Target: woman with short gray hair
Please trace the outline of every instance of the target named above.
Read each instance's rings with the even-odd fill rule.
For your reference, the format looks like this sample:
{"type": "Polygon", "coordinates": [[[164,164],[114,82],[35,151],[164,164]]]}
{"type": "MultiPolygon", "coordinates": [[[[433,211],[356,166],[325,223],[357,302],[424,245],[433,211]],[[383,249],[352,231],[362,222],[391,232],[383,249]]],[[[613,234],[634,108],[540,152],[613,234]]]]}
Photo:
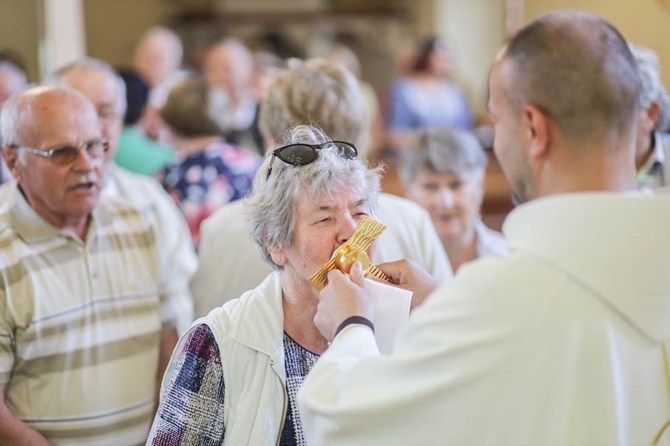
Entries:
{"type": "Polygon", "coordinates": [[[488,161],[483,149],[475,136],[468,132],[452,128],[442,127],[429,127],[414,132],[410,135],[405,144],[400,165],[400,175],[404,183],[407,196],[428,210],[442,242],[454,271],[467,262],[483,256],[492,254],[503,255],[507,253],[507,246],[502,234],[487,228],[481,220],[480,209],[483,199],[485,169],[488,161]]]}
{"type": "MultiPolygon", "coordinates": [[[[198,321],[180,340],[164,378],[160,404],[147,444],[305,445],[295,396],[304,378],[328,345],[313,322],[318,302],[318,292],[308,278],[329,261],[334,251],[352,235],[361,219],[374,213],[380,182],[379,169],[369,169],[357,159],[358,152],[354,145],[345,141],[332,141],[318,127],[298,126],[288,131],[283,145],[267,155],[255,179],[252,193],[245,201],[249,232],[274,270],[258,287],[214,310],[198,321]]],[[[236,255],[232,252],[221,255],[236,255]]]]}

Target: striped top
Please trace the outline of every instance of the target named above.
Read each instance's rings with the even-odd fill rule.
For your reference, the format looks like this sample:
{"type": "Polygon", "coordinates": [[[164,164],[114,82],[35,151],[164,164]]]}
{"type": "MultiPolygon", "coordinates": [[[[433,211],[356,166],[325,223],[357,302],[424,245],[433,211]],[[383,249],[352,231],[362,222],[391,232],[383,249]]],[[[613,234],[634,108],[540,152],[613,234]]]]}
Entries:
{"type": "Polygon", "coordinates": [[[101,201],[95,209],[85,243],[72,233],[55,228],[40,217],[28,204],[18,188],[13,189],[8,203],[0,207],[0,385],[5,384],[6,404],[12,412],[55,444],[68,443],[105,445],[138,444],[145,440],[152,419],[161,330],[173,327],[173,318],[163,296],[154,236],[150,224],[140,212],[112,200],[101,201]]]}

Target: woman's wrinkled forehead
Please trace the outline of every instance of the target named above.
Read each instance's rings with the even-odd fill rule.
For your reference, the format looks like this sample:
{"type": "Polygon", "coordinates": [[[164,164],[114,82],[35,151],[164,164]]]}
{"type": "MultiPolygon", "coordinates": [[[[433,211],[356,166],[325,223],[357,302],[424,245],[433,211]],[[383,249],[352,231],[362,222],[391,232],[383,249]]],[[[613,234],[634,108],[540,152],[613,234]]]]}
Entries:
{"type": "Polygon", "coordinates": [[[305,185],[299,188],[299,193],[295,201],[306,199],[313,203],[318,204],[328,203],[333,200],[334,195],[342,192],[349,191],[353,193],[357,198],[357,200],[369,200],[369,193],[364,182],[349,180],[341,180],[339,181],[333,181],[327,184],[323,183],[317,183],[313,182],[305,185]]]}

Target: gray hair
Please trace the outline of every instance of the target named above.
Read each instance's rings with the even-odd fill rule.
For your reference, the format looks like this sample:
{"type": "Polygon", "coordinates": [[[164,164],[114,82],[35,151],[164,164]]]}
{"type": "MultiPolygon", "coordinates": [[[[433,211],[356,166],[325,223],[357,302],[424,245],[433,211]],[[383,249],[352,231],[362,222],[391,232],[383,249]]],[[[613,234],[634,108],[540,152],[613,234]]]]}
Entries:
{"type": "Polygon", "coordinates": [[[401,155],[402,159],[400,165],[400,176],[406,184],[412,184],[421,168],[425,168],[437,174],[449,174],[459,176],[467,172],[476,171],[482,171],[486,168],[488,159],[481,145],[476,137],[469,132],[457,129],[445,127],[427,127],[411,133],[404,145],[401,155]]]}
{"type": "Polygon", "coordinates": [[[641,82],[641,92],[639,102],[640,106],[646,110],[651,106],[652,102],[657,102],[659,106],[659,117],[655,125],[654,130],[666,130],[670,124],[670,102],[661,78],[659,67],[659,61],[656,52],[650,49],[634,45],[629,43],[629,47],[636,61],[641,82]]]}
{"type": "MultiPolygon", "coordinates": [[[[315,162],[301,166],[293,166],[275,158],[271,175],[267,176],[268,169],[273,157],[270,152],[265,158],[255,178],[252,194],[245,199],[245,211],[250,238],[257,244],[264,259],[276,269],[281,268],[273,262],[267,247],[282,249],[293,245],[296,220],[296,208],[298,200],[315,200],[339,191],[350,189],[364,193],[367,197],[373,216],[375,212],[381,177],[380,168],[370,169],[358,160],[351,160],[341,156],[334,145],[326,144],[319,151],[315,162]]],[[[319,127],[302,125],[289,129],[283,141],[284,144],[323,144],[332,141],[319,127]]]]}
{"type": "MultiPolygon", "coordinates": [[[[16,65],[9,61],[0,60],[0,75],[6,75],[15,79],[22,86],[21,89],[25,88],[27,81],[25,73],[16,65]]],[[[0,132],[0,145],[3,144],[2,132],[0,132]]]]}
{"type": "Polygon", "coordinates": [[[182,40],[176,32],[169,28],[161,26],[153,26],[146,31],[142,36],[136,49],[140,48],[145,42],[156,38],[163,39],[169,46],[169,51],[173,61],[178,67],[181,63],[183,58],[183,47],[182,40]]]}
{"type": "Polygon", "coordinates": [[[259,122],[262,129],[269,132],[276,140],[280,140],[288,129],[296,125],[317,125],[327,134],[336,139],[357,143],[361,136],[365,127],[365,110],[359,83],[352,73],[338,63],[316,58],[301,64],[296,64],[276,75],[268,90],[267,96],[263,102],[260,111],[259,122]]]}
{"type": "Polygon", "coordinates": [[[117,72],[109,65],[101,60],[88,57],[84,57],[76,60],[60,68],[46,78],[44,85],[65,86],[69,86],[67,79],[68,75],[74,72],[98,71],[103,72],[108,75],[113,79],[117,89],[116,96],[118,110],[122,117],[125,116],[127,107],[126,88],[125,82],[117,72]]]}
{"type": "MultiPolygon", "coordinates": [[[[2,146],[20,145],[22,142],[21,134],[22,124],[22,117],[23,105],[25,101],[25,97],[20,94],[16,94],[9,97],[4,103],[0,112],[0,135],[2,135],[2,146]]],[[[19,161],[25,165],[26,154],[22,151],[17,151],[19,161]]]]}

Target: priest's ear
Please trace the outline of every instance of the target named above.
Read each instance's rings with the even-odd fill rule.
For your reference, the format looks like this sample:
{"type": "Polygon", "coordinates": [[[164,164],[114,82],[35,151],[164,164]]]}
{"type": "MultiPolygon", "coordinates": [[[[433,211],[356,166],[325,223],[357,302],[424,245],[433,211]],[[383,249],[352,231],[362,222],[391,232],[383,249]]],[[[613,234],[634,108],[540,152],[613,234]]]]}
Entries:
{"type": "Polygon", "coordinates": [[[539,108],[532,105],[526,105],[523,109],[522,117],[523,133],[527,139],[529,150],[529,154],[531,158],[538,158],[544,156],[549,148],[550,136],[550,126],[549,117],[539,108]]]}

